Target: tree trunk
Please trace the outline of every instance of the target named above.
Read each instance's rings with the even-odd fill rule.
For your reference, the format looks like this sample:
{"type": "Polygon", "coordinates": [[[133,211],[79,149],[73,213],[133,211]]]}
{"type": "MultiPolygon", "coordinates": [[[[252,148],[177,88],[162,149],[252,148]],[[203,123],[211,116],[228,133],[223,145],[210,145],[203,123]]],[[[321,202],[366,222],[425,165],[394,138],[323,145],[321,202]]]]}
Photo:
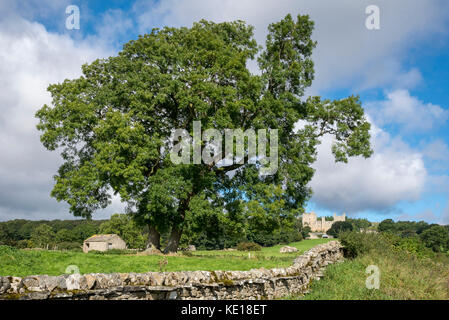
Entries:
{"type": "Polygon", "coordinates": [[[179,222],[173,224],[169,240],[167,245],[165,249],[164,250],[164,254],[171,253],[176,253],[178,249],[180,240],[182,233],[182,227],[178,226],[180,225],[178,224],[185,220],[185,214],[189,207],[189,204],[191,199],[194,194],[193,192],[190,192],[187,198],[182,200],[179,206],[178,211],[179,216],[180,220],[179,222]]]}
{"type": "Polygon", "coordinates": [[[149,225],[149,235],[147,244],[146,249],[153,248],[160,250],[160,234],[154,226],[149,225]]]}
{"type": "Polygon", "coordinates": [[[168,243],[165,249],[164,250],[164,254],[171,253],[176,253],[178,249],[179,244],[182,233],[182,229],[176,226],[173,226],[171,232],[170,237],[168,241],[168,243]]]}

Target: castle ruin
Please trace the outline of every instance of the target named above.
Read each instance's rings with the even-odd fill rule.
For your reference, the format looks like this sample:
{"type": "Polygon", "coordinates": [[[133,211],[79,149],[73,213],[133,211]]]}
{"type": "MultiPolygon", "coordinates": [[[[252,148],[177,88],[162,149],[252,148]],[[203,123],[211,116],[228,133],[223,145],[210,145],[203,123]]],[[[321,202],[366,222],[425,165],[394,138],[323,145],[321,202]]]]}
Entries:
{"type": "Polygon", "coordinates": [[[342,214],[344,215],[338,216],[334,213],[333,216],[333,221],[326,221],[324,216],[319,220],[317,219],[317,215],[313,212],[309,213],[304,213],[302,216],[302,222],[303,226],[308,226],[310,227],[312,232],[327,232],[331,227],[334,222],[339,221],[345,221],[345,213],[342,214]]]}

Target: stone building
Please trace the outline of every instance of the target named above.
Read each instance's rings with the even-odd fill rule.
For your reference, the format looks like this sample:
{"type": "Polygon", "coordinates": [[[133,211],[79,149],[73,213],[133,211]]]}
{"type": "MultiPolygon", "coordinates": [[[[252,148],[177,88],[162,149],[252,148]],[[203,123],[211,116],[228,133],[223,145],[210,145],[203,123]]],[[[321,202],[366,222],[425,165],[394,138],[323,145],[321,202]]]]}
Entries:
{"type": "Polygon", "coordinates": [[[112,249],[126,249],[127,247],[125,241],[115,234],[101,234],[92,236],[84,241],[83,246],[83,252],[87,253],[92,250],[101,251],[106,251],[112,249]]]}
{"type": "Polygon", "coordinates": [[[339,221],[345,221],[345,213],[342,214],[344,215],[338,216],[334,213],[333,216],[333,221],[326,221],[324,216],[320,218],[322,219],[318,220],[316,214],[313,212],[310,213],[304,213],[302,216],[302,222],[303,226],[308,226],[310,227],[312,232],[327,232],[331,227],[334,222],[339,221]]]}

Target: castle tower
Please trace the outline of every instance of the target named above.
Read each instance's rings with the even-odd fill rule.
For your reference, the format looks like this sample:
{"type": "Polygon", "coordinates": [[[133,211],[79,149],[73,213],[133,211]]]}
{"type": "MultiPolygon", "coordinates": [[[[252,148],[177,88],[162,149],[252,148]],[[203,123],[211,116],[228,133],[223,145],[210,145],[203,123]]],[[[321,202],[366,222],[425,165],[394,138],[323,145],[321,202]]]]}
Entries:
{"type": "Polygon", "coordinates": [[[312,213],[304,213],[302,216],[302,222],[303,226],[308,226],[310,227],[312,232],[325,232],[330,229],[333,223],[337,221],[346,221],[346,214],[344,213],[340,216],[339,216],[335,213],[333,213],[333,221],[326,221],[324,216],[322,216],[319,220],[315,212],[310,212],[312,213]]]}

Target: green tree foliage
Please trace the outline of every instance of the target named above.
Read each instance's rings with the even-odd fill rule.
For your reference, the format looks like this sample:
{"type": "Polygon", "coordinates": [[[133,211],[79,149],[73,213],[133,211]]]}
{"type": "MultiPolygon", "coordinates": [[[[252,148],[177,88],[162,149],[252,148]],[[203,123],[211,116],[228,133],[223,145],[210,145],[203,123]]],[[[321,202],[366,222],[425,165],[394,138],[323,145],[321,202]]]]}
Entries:
{"type": "Polygon", "coordinates": [[[378,248],[383,249],[390,245],[386,238],[382,237],[378,234],[356,232],[354,231],[344,231],[339,234],[339,239],[344,248],[344,253],[346,257],[353,258],[365,254],[371,250],[378,248]]]}
{"type": "Polygon", "coordinates": [[[5,229],[4,225],[0,224],[0,245],[4,245],[6,244],[8,240],[8,236],[5,229]]]}
{"type": "Polygon", "coordinates": [[[331,227],[327,232],[327,234],[336,237],[338,237],[341,232],[350,231],[352,231],[354,228],[352,223],[347,221],[336,221],[338,222],[334,222],[331,227]]]}
{"type": "Polygon", "coordinates": [[[74,240],[82,243],[84,240],[92,236],[93,235],[98,233],[99,229],[99,225],[97,224],[90,223],[86,223],[84,224],[80,224],[75,227],[72,231],[74,236],[74,240]]]}
{"type": "Polygon", "coordinates": [[[105,234],[116,234],[120,236],[127,244],[128,248],[132,248],[141,249],[145,247],[146,241],[145,236],[144,238],[142,227],[137,225],[130,215],[124,214],[113,214],[109,220],[104,222],[100,225],[100,233],[105,234]]]}
{"type": "MultiPolygon", "coordinates": [[[[0,222],[0,242],[13,246],[17,245],[19,241],[26,240],[30,240],[32,232],[40,225],[45,224],[51,227],[56,234],[62,229],[69,231],[72,235],[70,240],[80,244],[88,237],[94,234],[98,233],[98,226],[105,220],[54,220],[48,221],[44,220],[34,221],[17,219],[3,222],[0,222]]],[[[22,242],[22,247],[25,242],[22,242]]],[[[67,234],[66,231],[63,232],[67,234]]]]}
{"type": "Polygon", "coordinates": [[[445,252],[449,250],[449,226],[443,226],[436,224],[429,224],[423,221],[416,222],[412,221],[401,221],[395,222],[391,219],[386,219],[381,222],[378,227],[378,231],[383,233],[402,238],[408,238],[411,240],[406,245],[413,246],[420,239],[425,246],[436,252],[445,252]]]}
{"type": "Polygon", "coordinates": [[[412,221],[401,221],[395,222],[391,219],[386,219],[381,222],[378,227],[378,232],[387,232],[392,233],[403,236],[408,237],[421,234],[425,230],[433,226],[423,221],[416,222],[412,221]]]}
{"type": "Polygon", "coordinates": [[[61,229],[56,232],[55,237],[56,242],[60,243],[61,242],[71,242],[76,240],[76,237],[73,232],[72,232],[67,229],[61,229]]]}
{"type": "Polygon", "coordinates": [[[311,230],[312,229],[308,226],[306,226],[302,228],[301,231],[302,238],[304,239],[308,237],[309,237],[311,230]]]}
{"type": "Polygon", "coordinates": [[[389,232],[379,233],[367,233],[352,231],[346,231],[339,234],[339,238],[344,247],[345,255],[352,258],[365,254],[373,250],[381,253],[390,251],[397,252],[405,252],[420,258],[435,258],[438,256],[427,247],[425,245],[418,236],[410,237],[404,237],[389,232]]]}
{"type": "Polygon", "coordinates": [[[29,221],[21,219],[15,219],[17,220],[13,220],[1,223],[2,224],[3,236],[5,240],[5,244],[13,244],[16,242],[25,238],[26,238],[27,235],[29,240],[30,235],[29,233],[26,235],[21,234],[21,227],[29,221]]]}
{"type": "Polygon", "coordinates": [[[395,230],[396,229],[395,224],[395,222],[391,219],[386,219],[379,223],[378,227],[378,231],[381,232],[391,232],[395,230]]]}
{"type": "Polygon", "coordinates": [[[371,226],[371,222],[366,219],[362,218],[346,218],[346,221],[351,223],[353,225],[354,229],[355,230],[359,231],[363,229],[365,230],[369,228],[371,226]]]}
{"type": "Polygon", "coordinates": [[[434,225],[427,229],[420,234],[420,237],[426,246],[430,248],[436,252],[447,252],[449,249],[449,233],[447,229],[443,226],[438,225],[434,225]]]}
{"type": "Polygon", "coordinates": [[[187,227],[184,232],[181,242],[182,247],[192,243],[199,249],[221,249],[234,246],[241,242],[254,242],[264,246],[271,246],[280,243],[286,243],[302,240],[302,227],[301,220],[297,219],[295,211],[291,210],[285,210],[282,199],[275,194],[282,194],[281,188],[271,188],[274,186],[264,186],[265,189],[264,196],[247,202],[242,200],[231,202],[233,206],[226,206],[227,210],[219,211],[202,201],[197,202],[193,200],[191,207],[187,215],[187,227]]]}
{"type": "Polygon", "coordinates": [[[45,224],[40,224],[36,229],[35,228],[31,234],[31,240],[35,246],[36,245],[42,248],[47,247],[52,244],[55,243],[55,234],[53,230],[49,225],[45,224]]]}
{"type": "Polygon", "coordinates": [[[52,106],[44,105],[36,114],[43,145],[50,150],[60,149],[63,162],[57,173],[52,194],[58,201],[67,201],[74,216],[90,218],[95,209],[104,208],[110,203],[111,191],[117,194],[127,203],[137,222],[149,225],[149,245],[160,246],[160,234],[170,232],[165,252],[176,251],[183,232],[189,230],[188,221],[196,221],[194,208],[202,208],[201,220],[214,214],[207,210],[208,205],[215,210],[214,222],[225,221],[224,225],[213,224],[215,228],[239,227],[247,216],[263,217],[262,222],[255,221],[251,228],[267,227],[274,228],[279,225],[279,216],[296,214],[296,208],[302,208],[312,193],[308,185],[315,171],[311,166],[316,159],[316,149],[323,135],[330,134],[335,140],[332,151],[337,161],[347,162],[348,157],[361,155],[368,158],[372,153],[369,142],[370,123],[366,120],[359,98],[354,96],[333,101],[316,96],[305,98],[303,94],[314,78],[314,66],[311,56],[316,44],[311,38],[314,24],[307,15],[289,16],[270,25],[264,50],[257,44],[253,36],[253,28],[240,21],[215,23],[203,20],[190,27],[154,29],[149,33],[125,44],[118,56],[98,60],[82,67],[83,76],[47,87],[52,97],[52,106]],[[200,121],[203,129],[213,128],[223,133],[225,129],[279,129],[278,168],[276,174],[265,176],[258,174],[262,162],[249,163],[247,151],[243,162],[225,166],[213,164],[172,164],[169,155],[170,146],[168,138],[174,129],[183,128],[193,135],[193,121],[200,121]],[[251,74],[246,64],[258,54],[259,74],[251,74]],[[306,124],[302,129],[293,130],[300,119],[306,124]],[[272,197],[263,196],[266,191],[276,194],[272,197]],[[241,205],[243,200],[249,202],[248,206],[241,205]]]}

